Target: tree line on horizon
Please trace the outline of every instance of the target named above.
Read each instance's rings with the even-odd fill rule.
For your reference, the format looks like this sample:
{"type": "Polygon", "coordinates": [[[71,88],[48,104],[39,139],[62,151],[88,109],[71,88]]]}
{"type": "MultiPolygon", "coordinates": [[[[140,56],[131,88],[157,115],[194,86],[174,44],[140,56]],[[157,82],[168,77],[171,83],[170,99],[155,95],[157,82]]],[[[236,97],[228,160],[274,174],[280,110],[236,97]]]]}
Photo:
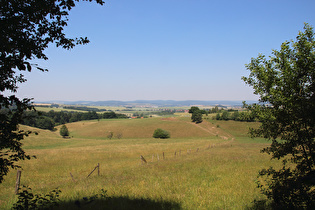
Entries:
{"type": "Polygon", "coordinates": [[[202,110],[197,107],[193,106],[189,109],[189,113],[193,114],[192,115],[191,118],[192,122],[199,123],[203,122],[202,115],[215,114],[216,112],[216,116],[213,117],[214,120],[230,120],[248,122],[253,122],[257,120],[253,114],[249,111],[241,111],[232,109],[228,109],[226,110],[222,108],[220,110],[218,106],[208,110],[202,110]]]}
{"type": "Polygon", "coordinates": [[[124,118],[128,118],[127,116],[123,114],[119,114],[112,111],[108,112],[105,112],[100,114],[95,111],[83,112],[72,112],[64,111],[56,112],[52,110],[48,112],[30,111],[24,112],[23,117],[22,123],[21,124],[29,126],[43,129],[54,130],[55,126],[68,123],[81,121],[86,120],[113,119],[124,118]]]}

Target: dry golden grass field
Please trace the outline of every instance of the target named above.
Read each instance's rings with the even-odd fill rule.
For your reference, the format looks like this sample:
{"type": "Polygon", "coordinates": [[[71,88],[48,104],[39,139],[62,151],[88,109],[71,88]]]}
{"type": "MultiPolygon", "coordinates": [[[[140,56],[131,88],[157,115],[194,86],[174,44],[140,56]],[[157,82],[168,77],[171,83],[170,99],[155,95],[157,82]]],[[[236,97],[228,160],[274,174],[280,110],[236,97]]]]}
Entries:
{"type": "MultiPolygon", "coordinates": [[[[189,117],[172,117],[162,118],[104,120],[84,121],[67,124],[71,138],[65,139],[60,136],[58,130],[54,132],[50,131],[31,128],[38,131],[40,135],[32,135],[24,140],[24,148],[28,154],[36,155],[37,159],[20,162],[23,167],[21,179],[21,184],[31,187],[34,193],[46,193],[56,188],[61,190],[59,207],[55,209],[245,209],[250,207],[254,199],[264,198],[256,187],[255,181],[259,170],[277,163],[271,161],[269,156],[259,153],[261,149],[269,143],[262,139],[249,139],[246,134],[249,126],[257,126],[257,123],[245,123],[229,121],[205,121],[200,124],[192,124],[189,117]],[[157,127],[170,131],[171,139],[152,139],[153,132],[157,127]],[[84,197],[88,197],[99,193],[101,189],[107,190],[107,199],[101,199],[88,203],[84,203],[84,197]],[[99,176],[96,170],[87,178],[90,173],[99,164],[99,176]],[[107,138],[108,132],[113,132],[115,136],[111,139],[107,138]],[[147,160],[146,165],[140,158],[141,154],[147,160]]],[[[16,171],[12,170],[0,186],[0,209],[10,209],[17,198],[14,192],[16,177],[16,171]]]]}

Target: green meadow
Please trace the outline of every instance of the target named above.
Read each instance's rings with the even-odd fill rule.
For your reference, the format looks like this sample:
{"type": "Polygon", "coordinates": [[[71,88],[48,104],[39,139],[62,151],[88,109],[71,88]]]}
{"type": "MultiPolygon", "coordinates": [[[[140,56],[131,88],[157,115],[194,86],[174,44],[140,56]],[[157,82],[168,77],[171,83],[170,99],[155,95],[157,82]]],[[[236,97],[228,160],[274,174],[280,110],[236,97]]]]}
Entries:
{"type": "MultiPolygon", "coordinates": [[[[265,139],[252,139],[247,136],[248,128],[258,126],[257,123],[206,120],[199,124],[190,123],[190,118],[182,116],[147,118],[143,119],[121,119],[84,121],[67,124],[71,138],[67,139],[61,137],[58,130],[54,132],[21,126],[22,129],[29,129],[37,131],[39,135],[32,134],[23,141],[25,151],[31,155],[36,155],[36,159],[21,161],[22,168],[21,184],[31,187],[34,193],[46,193],[56,188],[61,189],[59,209],[243,209],[250,208],[254,200],[264,198],[256,187],[255,181],[259,170],[278,163],[271,161],[268,155],[260,153],[261,149],[269,144],[265,139]],[[170,131],[171,139],[155,139],[151,136],[156,128],[160,128],[170,131]],[[100,193],[101,189],[106,190],[107,198],[99,199],[92,202],[84,202],[84,198],[100,193]],[[112,139],[106,138],[109,132],[115,133],[112,139]],[[99,163],[99,168],[87,177],[99,163]],[[144,157],[147,163],[141,160],[140,156],[144,157]]],[[[0,209],[10,209],[17,200],[15,193],[16,170],[12,170],[0,186],[0,209]]]]}

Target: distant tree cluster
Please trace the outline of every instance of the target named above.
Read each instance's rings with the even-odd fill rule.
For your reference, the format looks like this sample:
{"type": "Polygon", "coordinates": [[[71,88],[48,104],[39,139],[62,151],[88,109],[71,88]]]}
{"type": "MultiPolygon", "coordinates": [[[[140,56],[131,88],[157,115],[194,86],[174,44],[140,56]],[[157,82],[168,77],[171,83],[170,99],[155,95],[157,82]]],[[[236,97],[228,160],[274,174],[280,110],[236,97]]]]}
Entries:
{"type": "Polygon", "coordinates": [[[56,125],[86,120],[105,119],[123,118],[127,118],[127,116],[123,114],[118,114],[114,112],[105,112],[101,114],[96,113],[95,111],[83,112],[64,112],[66,111],[56,112],[52,110],[48,112],[41,112],[29,111],[24,113],[23,118],[22,124],[26,125],[43,129],[46,129],[53,130],[56,125]]]}
{"type": "Polygon", "coordinates": [[[218,114],[214,117],[214,119],[219,120],[228,120],[241,121],[252,122],[256,120],[254,116],[251,112],[247,111],[240,112],[238,111],[229,111],[225,110],[220,113],[216,113],[218,114]]]}
{"type": "Polygon", "coordinates": [[[41,104],[35,104],[34,107],[38,107],[53,108],[59,108],[59,104],[53,104],[55,103],[49,105],[41,104]]]}
{"type": "Polygon", "coordinates": [[[218,113],[223,111],[223,107],[221,105],[219,110],[219,106],[216,106],[214,107],[208,111],[210,113],[208,114],[214,113],[218,113]]]}
{"type": "Polygon", "coordinates": [[[151,112],[151,114],[153,114],[161,116],[170,115],[175,115],[173,114],[177,111],[175,109],[173,110],[166,110],[154,112],[151,112]]]}
{"type": "Polygon", "coordinates": [[[105,109],[101,109],[92,107],[80,106],[65,106],[62,108],[67,109],[75,110],[84,111],[88,111],[103,112],[108,110],[105,109]]]}
{"type": "Polygon", "coordinates": [[[225,106],[220,105],[213,107],[214,108],[208,110],[209,115],[210,114],[217,113],[221,113],[225,111],[232,112],[239,111],[236,109],[231,109],[233,108],[227,109],[227,107],[225,106]]]}
{"type": "Polygon", "coordinates": [[[146,112],[146,115],[152,117],[152,115],[164,116],[171,115],[175,115],[173,114],[177,111],[175,110],[161,110],[157,111],[154,111],[146,112]]]}
{"type": "Polygon", "coordinates": [[[49,108],[52,106],[48,105],[36,105],[33,107],[38,107],[49,108]]]}
{"type": "Polygon", "coordinates": [[[142,112],[141,113],[139,112],[134,112],[133,115],[133,117],[138,118],[148,118],[148,114],[146,114],[142,112]]]}

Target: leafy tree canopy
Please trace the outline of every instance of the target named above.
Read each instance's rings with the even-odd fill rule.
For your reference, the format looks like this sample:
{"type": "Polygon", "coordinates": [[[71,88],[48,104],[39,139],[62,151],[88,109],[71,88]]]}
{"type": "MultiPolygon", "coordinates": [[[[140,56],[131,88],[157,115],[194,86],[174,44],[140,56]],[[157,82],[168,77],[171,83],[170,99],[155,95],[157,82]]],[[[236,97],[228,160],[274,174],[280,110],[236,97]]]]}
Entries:
{"type": "MultiPolygon", "coordinates": [[[[8,109],[9,111],[0,113],[0,184],[4,177],[8,172],[10,168],[15,168],[19,167],[16,163],[18,160],[31,158],[22,150],[20,141],[31,132],[19,130],[18,125],[21,122],[23,113],[27,109],[34,109],[30,103],[31,99],[19,99],[14,94],[18,88],[18,84],[26,81],[22,72],[25,71],[31,71],[34,67],[42,71],[48,71],[30,62],[34,59],[48,59],[44,51],[50,44],[55,43],[57,47],[61,47],[66,49],[70,49],[79,44],[85,44],[90,41],[86,38],[68,38],[63,30],[67,25],[68,17],[68,13],[75,5],[79,0],[16,0],[0,0],[0,38],[1,42],[0,49],[0,110],[8,109]],[[11,92],[12,96],[5,96],[4,91],[11,92]]],[[[99,4],[104,5],[103,0],[94,0],[99,4]]],[[[91,2],[93,0],[85,0],[91,2]]]]}
{"type": "Polygon", "coordinates": [[[261,151],[272,155],[272,159],[283,159],[283,167],[279,170],[271,168],[262,170],[260,174],[264,181],[261,181],[259,186],[263,191],[274,203],[278,208],[289,208],[294,209],[314,207],[315,195],[315,181],[314,177],[315,173],[315,144],[314,140],[315,134],[315,86],[314,82],[315,76],[315,44],[313,28],[309,25],[305,23],[304,31],[299,33],[295,41],[287,41],[282,44],[280,50],[274,50],[268,60],[264,55],[260,55],[256,58],[252,58],[250,63],[245,66],[250,72],[249,77],[243,77],[243,81],[254,88],[254,93],[260,97],[260,104],[245,105],[255,116],[262,123],[260,128],[251,130],[252,137],[262,137],[270,139],[272,142],[270,146],[261,151]]]}
{"type": "Polygon", "coordinates": [[[206,111],[205,110],[201,110],[197,107],[193,107],[195,106],[191,107],[189,110],[189,113],[193,113],[192,114],[191,118],[192,122],[201,123],[203,121],[202,116],[202,114],[206,114],[206,111]]]}
{"type": "Polygon", "coordinates": [[[197,111],[201,111],[200,110],[198,107],[192,106],[188,111],[190,112],[188,113],[193,113],[197,111]]]}
{"type": "Polygon", "coordinates": [[[202,112],[200,109],[199,111],[193,112],[191,118],[192,122],[199,123],[201,123],[203,121],[202,116],[202,112]]]}
{"type": "Polygon", "coordinates": [[[170,138],[170,133],[167,131],[163,129],[159,128],[155,130],[153,134],[154,139],[155,138],[159,138],[163,139],[170,138]]]}

